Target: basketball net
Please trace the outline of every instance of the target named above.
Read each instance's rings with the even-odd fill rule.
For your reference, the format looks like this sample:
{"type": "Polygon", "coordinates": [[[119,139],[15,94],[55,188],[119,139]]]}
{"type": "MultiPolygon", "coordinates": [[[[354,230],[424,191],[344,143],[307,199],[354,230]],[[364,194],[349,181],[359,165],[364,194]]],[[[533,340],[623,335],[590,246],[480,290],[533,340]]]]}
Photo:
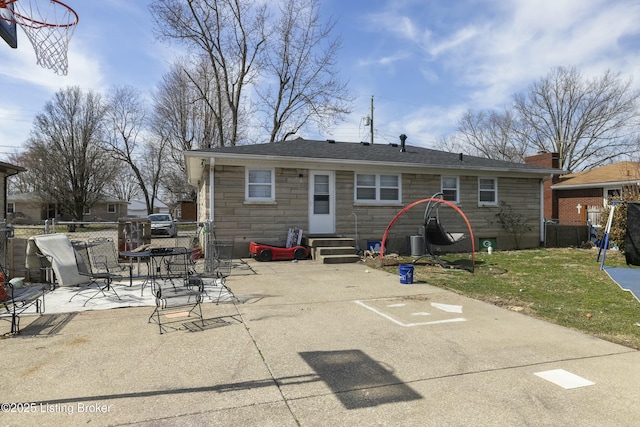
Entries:
{"type": "Polygon", "coordinates": [[[68,60],[67,55],[69,42],[78,22],[78,15],[72,8],[57,0],[0,0],[0,8],[5,7],[9,4],[13,5],[12,18],[3,18],[20,26],[27,36],[34,49],[38,65],[52,70],[59,75],[66,75],[68,71],[68,60]]]}

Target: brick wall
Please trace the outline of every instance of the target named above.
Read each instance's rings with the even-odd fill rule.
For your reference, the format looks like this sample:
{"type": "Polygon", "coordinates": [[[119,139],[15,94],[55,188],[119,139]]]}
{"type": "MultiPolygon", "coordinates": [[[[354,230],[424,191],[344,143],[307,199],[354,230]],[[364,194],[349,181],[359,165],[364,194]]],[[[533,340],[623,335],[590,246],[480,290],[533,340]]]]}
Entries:
{"type": "Polygon", "coordinates": [[[561,223],[571,224],[586,223],[586,212],[587,206],[602,206],[603,202],[602,188],[593,188],[591,189],[580,189],[556,191],[558,207],[558,214],[556,218],[561,223]],[[577,207],[580,204],[582,207],[579,214],[577,207]]]}
{"type": "MultiPolygon", "coordinates": [[[[552,178],[543,180],[544,206],[544,216],[547,218],[557,218],[558,214],[557,210],[558,208],[551,186],[559,181],[559,176],[555,176],[552,178]]],[[[546,152],[544,153],[540,153],[536,155],[527,157],[524,159],[526,164],[548,168],[560,168],[559,153],[550,153],[546,152]]]]}

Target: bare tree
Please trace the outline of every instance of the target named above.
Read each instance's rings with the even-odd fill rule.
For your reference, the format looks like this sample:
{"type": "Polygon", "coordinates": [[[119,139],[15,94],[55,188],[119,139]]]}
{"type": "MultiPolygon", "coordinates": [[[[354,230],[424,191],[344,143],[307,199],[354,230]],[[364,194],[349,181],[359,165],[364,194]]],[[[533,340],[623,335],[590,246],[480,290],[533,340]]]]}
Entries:
{"type": "Polygon", "coordinates": [[[138,198],[142,196],[139,184],[136,182],[136,178],[128,168],[123,167],[121,173],[118,178],[107,184],[106,189],[107,193],[115,197],[116,199],[130,201],[138,198]]]}
{"type": "MultiPolygon", "coordinates": [[[[30,193],[35,191],[34,183],[37,177],[35,172],[27,168],[27,170],[11,177],[7,182],[8,186],[7,190],[9,194],[30,193]]],[[[31,163],[30,158],[31,154],[27,151],[23,152],[17,153],[9,153],[7,157],[10,164],[18,165],[24,167],[31,163]]]]}
{"type": "Polygon", "coordinates": [[[150,127],[155,135],[167,142],[166,159],[163,167],[162,182],[163,186],[169,193],[172,199],[195,199],[194,189],[188,185],[186,177],[186,165],[184,161],[184,151],[216,146],[219,140],[217,136],[216,115],[203,99],[189,75],[198,80],[200,88],[212,93],[214,91],[205,88],[216,83],[211,78],[208,63],[203,60],[187,69],[184,60],[175,64],[163,78],[154,95],[154,104],[150,122],[150,127]]]}
{"type": "Polygon", "coordinates": [[[630,80],[623,80],[617,75],[608,71],[598,78],[584,79],[575,67],[559,67],[553,69],[546,77],[534,83],[527,93],[515,95],[515,108],[520,121],[528,133],[525,138],[530,146],[538,151],[558,152],[562,168],[569,171],[593,168],[610,162],[614,159],[638,151],[638,128],[640,116],[640,92],[632,89],[630,80]]]}
{"type": "Polygon", "coordinates": [[[44,111],[36,116],[31,134],[26,144],[26,166],[32,173],[34,190],[44,202],[52,202],[57,203],[62,212],[69,213],[75,220],[82,220],[85,209],[89,208],[104,196],[103,192],[108,182],[115,178],[119,168],[102,148],[104,129],[105,106],[100,95],[92,91],[84,92],[78,87],[69,87],[56,93],[53,99],[45,104],[44,111]]]}
{"type": "Polygon", "coordinates": [[[256,77],[257,70],[254,66],[265,41],[266,3],[249,0],[154,0],[149,7],[156,24],[155,30],[158,38],[178,42],[191,49],[194,58],[208,61],[208,71],[212,73],[213,85],[209,84],[187,70],[185,71],[199,93],[201,98],[211,110],[215,118],[217,146],[236,145],[239,139],[242,108],[245,87],[256,77]]]}
{"type": "Polygon", "coordinates": [[[146,180],[150,186],[149,194],[154,196],[151,205],[152,207],[149,213],[153,213],[153,201],[159,196],[161,192],[162,176],[164,172],[163,162],[166,160],[167,141],[161,137],[151,139],[150,143],[145,145],[142,165],[145,173],[144,175],[146,180]]]}
{"type": "Polygon", "coordinates": [[[185,66],[189,59],[185,59],[174,64],[169,71],[163,77],[154,94],[154,104],[151,119],[151,126],[161,131],[169,140],[174,160],[182,159],[182,152],[186,150],[214,147],[218,141],[216,119],[216,111],[220,111],[224,108],[220,106],[214,110],[208,107],[207,103],[200,94],[200,88],[210,95],[215,91],[209,87],[216,84],[211,78],[210,67],[205,61],[201,61],[190,67],[185,66]],[[196,86],[193,82],[192,78],[199,82],[196,86]]]}
{"type": "Polygon", "coordinates": [[[630,80],[622,80],[619,76],[607,71],[602,76],[590,79],[583,78],[576,68],[559,67],[552,69],[547,76],[532,84],[528,91],[514,96],[514,106],[501,113],[492,111],[468,112],[459,120],[457,133],[438,140],[440,148],[491,158],[522,162],[527,155],[542,151],[558,153],[562,168],[569,172],[601,166],[621,157],[631,156],[638,151],[640,140],[638,132],[640,123],[640,92],[632,89],[630,80]]]}
{"type": "Polygon", "coordinates": [[[465,153],[470,155],[494,159],[516,162],[524,162],[528,149],[527,141],[522,139],[520,135],[526,135],[515,118],[512,111],[506,110],[501,113],[488,110],[476,112],[468,110],[458,122],[458,129],[457,133],[439,141],[440,147],[448,151],[465,153]]]}
{"type": "Polygon", "coordinates": [[[321,22],[319,14],[319,0],[285,0],[281,7],[281,13],[267,42],[263,73],[266,83],[256,89],[262,103],[259,108],[265,113],[265,128],[270,135],[269,142],[283,140],[296,133],[309,122],[313,122],[321,129],[325,129],[336,123],[346,114],[350,113],[351,98],[344,84],[337,77],[336,55],[341,45],[341,39],[335,36],[335,21],[321,22]]]}
{"type": "MultiPolygon", "coordinates": [[[[113,158],[127,165],[144,198],[148,213],[153,213],[155,200],[159,190],[163,160],[156,155],[156,151],[152,150],[154,155],[148,156],[151,143],[142,141],[141,135],[147,123],[147,107],[139,92],[135,88],[128,86],[121,86],[112,89],[109,96],[106,117],[108,124],[109,134],[106,140],[106,149],[113,158]]],[[[163,150],[159,150],[161,155],[163,150]]]]}

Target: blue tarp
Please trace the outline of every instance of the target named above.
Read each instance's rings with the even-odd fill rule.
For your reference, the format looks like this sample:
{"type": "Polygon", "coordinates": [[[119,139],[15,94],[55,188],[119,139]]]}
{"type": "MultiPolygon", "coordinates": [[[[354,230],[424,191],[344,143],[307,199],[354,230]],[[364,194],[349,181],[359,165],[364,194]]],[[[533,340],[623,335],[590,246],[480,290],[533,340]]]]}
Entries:
{"type": "Polygon", "coordinates": [[[636,268],[612,267],[605,267],[604,269],[613,281],[615,281],[623,290],[631,292],[640,303],[640,269],[636,268]]]}

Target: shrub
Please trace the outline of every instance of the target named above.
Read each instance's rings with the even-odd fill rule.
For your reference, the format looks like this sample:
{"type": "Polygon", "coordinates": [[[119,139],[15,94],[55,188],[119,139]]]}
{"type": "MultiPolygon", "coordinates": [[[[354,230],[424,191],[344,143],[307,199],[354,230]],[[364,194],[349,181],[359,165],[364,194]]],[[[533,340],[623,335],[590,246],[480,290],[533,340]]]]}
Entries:
{"type": "Polygon", "coordinates": [[[504,201],[501,201],[500,210],[497,215],[498,217],[498,222],[503,229],[514,236],[516,249],[520,249],[520,243],[524,234],[532,230],[532,227],[527,223],[522,214],[514,212],[512,207],[504,201]]]}
{"type": "MultiPolygon", "coordinates": [[[[611,228],[609,234],[609,239],[610,245],[616,246],[624,253],[627,213],[627,207],[626,203],[616,203],[611,228]]],[[[640,192],[637,191],[625,190],[621,197],[615,199],[616,201],[631,202],[636,202],[640,201],[640,192]]],[[[603,238],[611,208],[612,199],[609,202],[602,212],[600,223],[601,224],[599,238],[603,238]]]]}

